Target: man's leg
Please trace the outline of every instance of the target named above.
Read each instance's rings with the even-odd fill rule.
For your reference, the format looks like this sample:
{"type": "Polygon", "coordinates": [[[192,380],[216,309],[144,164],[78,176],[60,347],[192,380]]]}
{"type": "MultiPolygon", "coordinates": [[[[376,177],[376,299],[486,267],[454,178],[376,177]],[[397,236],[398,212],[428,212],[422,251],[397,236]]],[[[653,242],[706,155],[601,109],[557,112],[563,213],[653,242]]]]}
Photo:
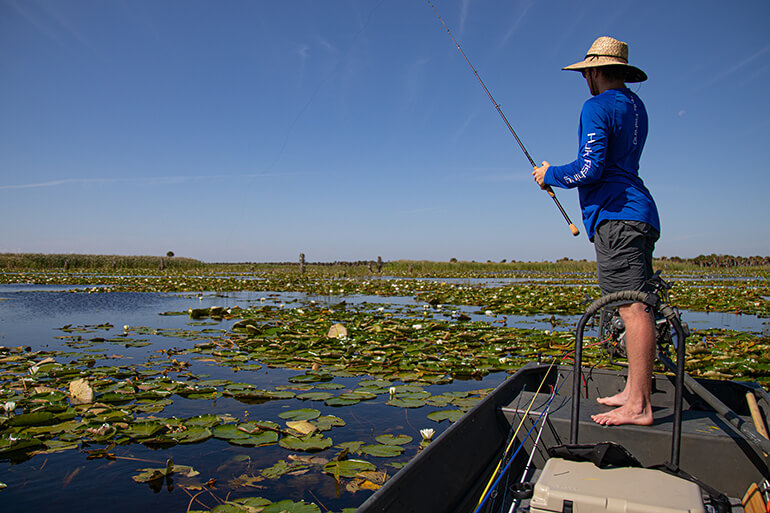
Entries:
{"type": "Polygon", "coordinates": [[[622,392],[614,396],[596,399],[600,403],[611,406],[618,406],[610,412],[591,416],[594,421],[603,425],[617,425],[626,424],[649,425],[654,421],[650,402],[652,371],[655,354],[655,334],[652,316],[646,309],[645,305],[640,302],[618,308],[626,328],[626,347],[629,365],[626,386],[622,392]]]}

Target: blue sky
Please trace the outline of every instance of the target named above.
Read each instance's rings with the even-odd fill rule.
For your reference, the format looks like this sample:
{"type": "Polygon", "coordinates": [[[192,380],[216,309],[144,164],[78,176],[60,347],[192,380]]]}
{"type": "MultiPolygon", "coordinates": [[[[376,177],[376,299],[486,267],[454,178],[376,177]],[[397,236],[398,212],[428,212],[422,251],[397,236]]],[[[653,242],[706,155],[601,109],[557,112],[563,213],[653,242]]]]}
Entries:
{"type": "MultiPolygon", "coordinates": [[[[593,248],[584,233],[574,239],[551,199],[532,182],[530,166],[426,0],[179,1],[175,0],[0,0],[0,252],[86,253],[160,255],[168,252],[209,261],[294,261],[302,251],[309,261],[373,259],[554,260],[562,257],[594,259],[593,248]]],[[[630,43],[630,61],[650,75],[648,82],[631,86],[645,101],[650,119],[650,131],[640,173],[658,203],[663,228],[655,255],[692,257],[701,254],[770,255],[769,201],[770,84],[770,4],[767,0],[715,1],[550,1],[434,0],[435,5],[534,158],[560,165],[576,159],[578,114],[589,93],[580,74],[559,69],[581,59],[596,36],[609,35],[630,43]]],[[[555,190],[561,202],[583,232],[576,190],[555,190]]]]}

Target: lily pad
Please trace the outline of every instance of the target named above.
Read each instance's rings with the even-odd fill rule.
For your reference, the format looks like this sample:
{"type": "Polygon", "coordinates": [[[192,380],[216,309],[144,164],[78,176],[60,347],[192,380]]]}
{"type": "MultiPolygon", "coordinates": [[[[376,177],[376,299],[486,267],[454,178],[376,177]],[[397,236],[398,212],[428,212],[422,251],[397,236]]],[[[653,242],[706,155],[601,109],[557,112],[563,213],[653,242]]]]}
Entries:
{"type": "Polygon", "coordinates": [[[425,399],[405,399],[395,398],[387,401],[386,404],[393,406],[405,408],[418,408],[423,406],[427,403],[425,399]]]}
{"type": "Polygon", "coordinates": [[[264,431],[264,432],[248,435],[243,438],[234,438],[228,439],[228,442],[234,445],[250,447],[272,445],[279,441],[279,433],[272,431],[264,431]]]}
{"type": "Polygon", "coordinates": [[[347,425],[344,420],[338,417],[331,415],[325,415],[321,416],[314,420],[314,423],[319,430],[324,431],[330,430],[334,427],[339,427],[347,425]]]}
{"type": "Polygon", "coordinates": [[[382,444],[389,445],[403,445],[407,444],[412,441],[412,437],[407,435],[401,434],[395,436],[391,434],[385,434],[376,437],[376,441],[382,444]]]}
{"type": "Polygon", "coordinates": [[[282,501],[273,503],[263,509],[260,513],[322,513],[318,505],[311,503],[306,503],[303,501],[297,503],[290,500],[284,500],[282,501]]]}
{"type": "Polygon", "coordinates": [[[439,410],[431,413],[427,415],[427,418],[436,422],[440,422],[444,420],[449,420],[450,422],[454,422],[460,419],[464,414],[464,412],[457,410],[439,410]]]}
{"type": "Polygon", "coordinates": [[[296,421],[303,420],[310,420],[315,419],[319,417],[321,413],[319,410],[308,408],[304,408],[302,409],[292,410],[284,412],[278,415],[281,418],[287,420],[292,420],[296,421]]]}
{"type": "Polygon", "coordinates": [[[314,392],[308,392],[297,395],[296,398],[302,400],[320,401],[324,401],[335,396],[329,392],[317,391],[314,392]]]}
{"type": "Polygon", "coordinates": [[[396,445],[373,444],[362,447],[362,452],[371,456],[380,457],[393,457],[401,455],[404,451],[403,447],[396,445]]]}
{"type": "Polygon", "coordinates": [[[369,462],[362,460],[348,459],[350,460],[336,461],[332,461],[323,466],[323,472],[335,476],[346,478],[352,478],[361,472],[368,471],[372,471],[376,470],[376,466],[369,462]]]}
{"type": "Polygon", "coordinates": [[[279,444],[282,447],[286,449],[298,451],[315,452],[324,450],[330,448],[333,444],[332,440],[319,435],[311,435],[311,436],[300,438],[292,436],[286,436],[280,439],[279,444]]]}
{"type": "Polygon", "coordinates": [[[221,424],[212,428],[211,430],[214,437],[220,439],[228,441],[230,440],[249,437],[248,433],[238,429],[238,426],[234,424],[221,424]]]}
{"type": "Polygon", "coordinates": [[[159,422],[139,422],[133,424],[126,429],[122,430],[122,434],[129,436],[136,439],[143,439],[150,438],[159,432],[164,429],[164,425],[159,422]]]}
{"type": "Polygon", "coordinates": [[[357,404],[360,402],[360,399],[353,397],[344,397],[338,396],[326,400],[324,403],[327,406],[336,407],[349,406],[357,404]]]}

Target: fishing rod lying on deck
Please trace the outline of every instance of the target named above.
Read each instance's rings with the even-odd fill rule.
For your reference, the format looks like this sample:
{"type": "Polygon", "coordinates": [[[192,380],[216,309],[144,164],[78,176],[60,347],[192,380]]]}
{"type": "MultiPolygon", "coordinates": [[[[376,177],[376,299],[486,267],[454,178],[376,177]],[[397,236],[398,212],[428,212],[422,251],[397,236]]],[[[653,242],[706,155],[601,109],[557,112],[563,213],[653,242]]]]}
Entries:
{"type": "MultiPolygon", "coordinates": [[[[435,8],[430,0],[426,0],[446,30],[452,40],[473,72],[491,101],[514,137],[532,166],[536,168],[537,166],[513,128],[502,111],[499,105],[495,100],[481,78],[452,34],[450,30],[435,8]]],[[[574,236],[578,236],[580,232],[577,227],[573,224],[550,186],[546,186],[542,189],[547,192],[554,201],[559,210],[568,224],[571,231],[574,236]]]]}

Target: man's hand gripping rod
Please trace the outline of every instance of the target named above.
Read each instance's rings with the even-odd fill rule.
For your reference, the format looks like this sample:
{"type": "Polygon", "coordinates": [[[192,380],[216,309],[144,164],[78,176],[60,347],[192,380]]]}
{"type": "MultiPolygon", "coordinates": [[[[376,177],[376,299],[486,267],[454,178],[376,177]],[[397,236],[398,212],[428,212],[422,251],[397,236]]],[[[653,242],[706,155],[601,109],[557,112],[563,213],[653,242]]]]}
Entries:
{"type": "MultiPolygon", "coordinates": [[[[441,17],[430,0],[426,0],[446,30],[452,40],[473,72],[505,123],[534,169],[537,167],[534,161],[527,151],[522,142],[511,125],[479,75],[452,34],[450,30],[441,17]]],[[[572,223],[568,215],[560,203],[555,194],[550,186],[545,186],[544,189],[554,201],[559,210],[568,224],[571,231],[574,236],[578,236],[580,232],[576,226],[572,223]]]]}

